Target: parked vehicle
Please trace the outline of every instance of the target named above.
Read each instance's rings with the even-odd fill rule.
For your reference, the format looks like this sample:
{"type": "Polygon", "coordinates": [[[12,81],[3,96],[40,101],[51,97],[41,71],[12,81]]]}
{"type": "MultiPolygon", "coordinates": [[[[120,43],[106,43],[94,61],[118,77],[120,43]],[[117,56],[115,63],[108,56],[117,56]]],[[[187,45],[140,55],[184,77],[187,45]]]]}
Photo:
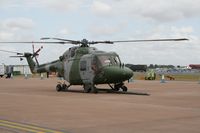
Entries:
{"type": "Polygon", "coordinates": [[[1,64],[3,65],[0,65],[0,76],[1,78],[5,75],[6,71],[5,65],[1,64]]]}
{"type": "Polygon", "coordinates": [[[145,76],[145,80],[155,80],[156,78],[156,74],[154,70],[153,69],[149,69],[146,73],[145,76]]]}
{"type": "Polygon", "coordinates": [[[0,66],[0,75],[1,79],[5,74],[6,76],[6,78],[11,78],[13,71],[13,67],[14,66],[10,65],[7,66],[3,64],[1,65],[0,66]]]}

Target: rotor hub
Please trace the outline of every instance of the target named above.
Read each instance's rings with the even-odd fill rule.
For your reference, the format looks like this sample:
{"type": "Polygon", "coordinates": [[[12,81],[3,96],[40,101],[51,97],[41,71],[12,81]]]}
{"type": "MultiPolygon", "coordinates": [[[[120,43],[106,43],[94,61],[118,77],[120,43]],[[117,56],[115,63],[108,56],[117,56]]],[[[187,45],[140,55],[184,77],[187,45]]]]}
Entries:
{"type": "Polygon", "coordinates": [[[83,39],[80,43],[82,44],[81,47],[88,47],[89,41],[87,39],[83,39]]]}

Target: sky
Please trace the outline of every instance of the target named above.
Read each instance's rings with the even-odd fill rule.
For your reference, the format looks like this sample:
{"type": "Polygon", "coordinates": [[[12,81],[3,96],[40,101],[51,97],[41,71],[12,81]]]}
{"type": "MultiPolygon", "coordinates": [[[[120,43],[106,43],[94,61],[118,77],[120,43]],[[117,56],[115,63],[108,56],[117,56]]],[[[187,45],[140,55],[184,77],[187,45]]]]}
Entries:
{"type": "MultiPolygon", "coordinates": [[[[110,45],[106,44],[98,44],[93,46],[100,50],[107,51],[107,52],[114,51],[118,53],[123,63],[140,64],[152,64],[179,65],[200,64],[200,0],[119,0],[0,0],[0,41],[40,41],[40,38],[45,37],[56,37],[75,40],[81,40],[85,38],[91,41],[95,41],[112,40],[110,41],[120,40],[173,38],[188,38],[190,41],[178,42],[157,42],[123,43],[119,43],[110,45]]],[[[36,49],[43,45],[43,49],[40,53],[38,59],[40,63],[50,62],[57,59],[69,48],[74,45],[64,45],[54,44],[50,45],[44,44],[36,44],[36,49]]],[[[21,52],[32,52],[32,44],[0,44],[0,49],[21,52]]],[[[14,54],[0,52],[0,64],[3,63],[7,65],[14,64],[27,64],[26,60],[22,61],[15,58],[9,58],[14,54]]]]}

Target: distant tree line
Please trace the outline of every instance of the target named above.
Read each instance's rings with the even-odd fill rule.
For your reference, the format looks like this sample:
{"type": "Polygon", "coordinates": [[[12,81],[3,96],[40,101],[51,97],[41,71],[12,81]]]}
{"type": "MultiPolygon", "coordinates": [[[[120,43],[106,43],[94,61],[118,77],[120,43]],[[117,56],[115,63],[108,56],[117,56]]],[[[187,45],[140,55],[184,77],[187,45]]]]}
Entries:
{"type": "Polygon", "coordinates": [[[132,71],[137,72],[146,72],[148,66],[146,65],[137,65],[129,64],[124,65],[132,70],[132,71]]]}
{"type": "MultiPolygon", "coordinates": [[[[149,69],[164,68],[170,69],[174,69],[176,67],[173,65],[159,65],[155,64],[154,66],[154,64],[150,64],[148,67],[148,65],[144,65],[138,64],[139,65],[129,64],[124,65],[129,68],[133,71],[138,72],[146,72],[148,68],[149,69]]],[[[176,66],[179,67],[181,66],[176,66]]]]}
{"type": "MultiPolygon", "coordinates": [[[[166,68],[170,69],[171,68],[172,69],[176,67],[173,65],[160,65],[154,64],[156,65],[151,64],[147,67],[151,69],[160,68],[166,68]]],[[[176,66],[179,67],[181,66],[176,66]]]]}

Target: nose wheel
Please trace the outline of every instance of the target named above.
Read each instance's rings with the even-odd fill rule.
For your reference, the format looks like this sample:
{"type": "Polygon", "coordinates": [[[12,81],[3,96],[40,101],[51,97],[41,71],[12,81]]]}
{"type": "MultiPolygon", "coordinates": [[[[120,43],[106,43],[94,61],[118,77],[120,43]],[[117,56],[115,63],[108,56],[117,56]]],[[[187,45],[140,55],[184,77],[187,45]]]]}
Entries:
{"type": "Polygon", "coordinates": [[[128,90],[128,88],[123,84],[125,83],[118,83],[114,84],[114,87],[109,84],[109,85],[113,91],[118,91],[122,90],[123,92],[127,92],[128,90]]]}
{"type": "Polygon", "coordinates": [[[122,86],[121,89],[125,92],[127,92],[128,88],[126,86],[122,86]]]}

